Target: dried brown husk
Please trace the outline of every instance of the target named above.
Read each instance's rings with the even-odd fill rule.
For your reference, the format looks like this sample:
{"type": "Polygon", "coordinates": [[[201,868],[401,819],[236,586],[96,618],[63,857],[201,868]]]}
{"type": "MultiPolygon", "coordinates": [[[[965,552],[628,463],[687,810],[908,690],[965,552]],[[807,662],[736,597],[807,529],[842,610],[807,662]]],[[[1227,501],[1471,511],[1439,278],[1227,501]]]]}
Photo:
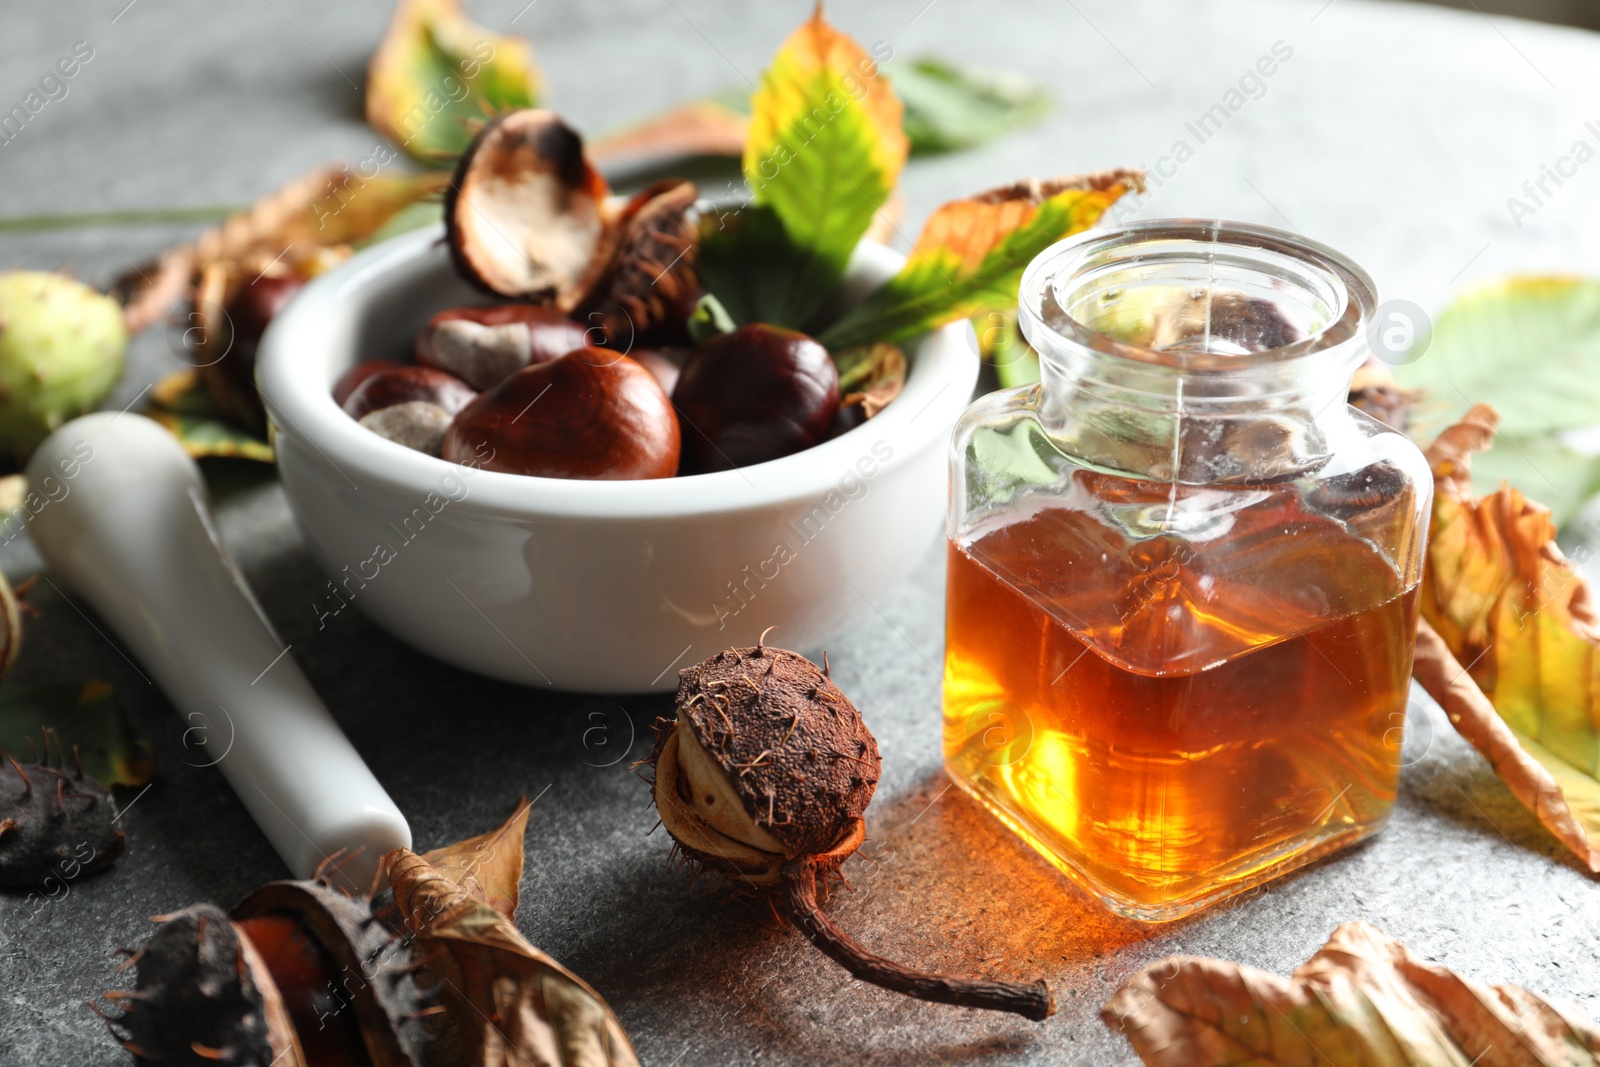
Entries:
{"type": "Polygon", "coordinates": [[[276,1067],[309,1067],[280,992],[258,951],[220,908],[210,904],[201,904],[152,920],[162,925],[138,951],[124,950],[129,956],[122,968],[137,967],[135,990],[110,990],[104,997],[123,1014],[108,1017],[93,1002],[90,1007],[104,1020],[112,1036],[140,1065],[222,1063],[272,1064],[276,1067]]]}
{"type": "Polygon", "coordinates": [[[669,178],[641,190],[622,208],[617,224],[619,233],[612,263],[578,318],[599,327],[612,347],[627,350],[637,343],[652,345],[682,344],[688,341],[686,322],[702,292],[696,268],[700,232],[693,210],[699,194],[693,182],[669,178]]]}
{"type": "Polygon", "coordinates": [[[126,853],[125,833],[115,825],[117,816],[107,787],[84,772],[78,746],[74,745],[69,759],[58,732],[47,727],[42,732],[43,752],[30,763],[22,763],[12,754],[0,749],[0,886],[57,888],[51,882],[66,883],[79,876],[108,868],[126,853]]]}
{"type": "Polygon", "coordinates": [[[307,1013],[322,1011],[301,1003],[308,994],[324,995],[320,987],[308,990],[297,959],[287,976],[275,977],[267,960],[275,946],[250,935],[265,936],[253,919],[288,920],[295,931],[317,946],[326,966],[326,996],[340,1006],[317,1017],[319,1031],[332,1017],[336,1027],[349,1025],[351,1055],[363,1050],[371,1067],[417,1067],[426,1061],[422,1020],[425,1014],[403,943],[375,915],[368,895],[352,895],[319,880],[273,882],[259,887],[229,914],[206,902],[154,920],[162,926],[139,950],[120,950],[130,957],[121,969],[137,968],[135,990],[111,990],[104,997],[124,1013],[104,1018],[114,1037],[142,1064],[294,1064],[315,1067],[306,1050],[319,1047],[316,1037],[296,1030],[295,1009],[286,1003],[285,992],[300,998],[300,1026],[308,1025],[307,1013]],[[279,978],[296,982],[295,988],[279,984],[279,978]]]}
{"type": "Polygon", "coordinates": [[[863,816],[882,770],[876,743],[857,710],[821,668],[795,653],[758,644],[755,648],[731,649],[680,673],[676,720],[661,723],[650,761],[655,773],[653,795],[662,823],[674,840],[674,851],[698,871],[713,873],[738,892],[771,893],[775,905],[814,945],[858,979],[928,1001],[1012,1012],[1039,1021],[1055,1011],[1054,999],[1043,980],[1029,984],[949,977],[916,971],[872,953],[833,923],[820,905],[828,883],[866,838],[863,816]]]}
{"type": "Polygon", "coordinates": [[[406,946],[375,918],[368,897],[352,896],[317,881],[278,881],[259,887],[233,909],[229,918],[240,920],[277,915],[293,917],[339,968],[333,976],[340,999],[349,1002],[363,1043],[373,1067],[415,1067],[425,1061],[421,998],[408,968],[406,946]]]}

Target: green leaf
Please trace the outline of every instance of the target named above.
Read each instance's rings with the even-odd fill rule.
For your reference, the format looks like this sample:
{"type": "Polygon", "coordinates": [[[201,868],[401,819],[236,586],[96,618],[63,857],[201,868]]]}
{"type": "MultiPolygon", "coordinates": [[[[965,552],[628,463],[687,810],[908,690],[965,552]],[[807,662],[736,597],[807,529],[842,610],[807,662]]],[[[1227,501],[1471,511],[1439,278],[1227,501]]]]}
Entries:
{"type": "Polygon", "coordinates": [[[992,364],[1002,388],[1010,388],[1034,384],[1040,380],[1039,357],[1022,336],[1018,324],[1017,308],[993,310],[972,317],[972,323],[978,340],[980,358],[992,364]]]}
{"type": "Polygon", "coordinates": [[[188,454],[197,458],[206,457],[238,458],[267,463],[274,462],[272,446],[229,421],[216,405],[194,371],[180,371],[159,382],[151,391],[151,403],[145,414],[172,432],[188,454]]]}
{"type": "Polygon", "coordinates": [[[1142,186],[1142,174],[1115,170],[1101,175],[1021,183],[943,205],[928,220],[903,269],[819,337],[823,344],[834,351],[873,341],[902,342],[944,324],[982,311],[1014,309],[1021,272],[1032,259],[1059,239],[1089,227],[1130,188],[1142,186]]]}
{"type": "Polygon", "coordinates": [[[1416,362],[1394,369],[1400,385],[1424,392],[1411,414],[1411,433],[1421,441],[1429,441],[1476,402],[1492,402],[1501,419],[1501,431],[1490,450],[1475,459],[1473,483],[1479,493],[1493,491],[1503,479],[1552,510],[1558,523],[1566,521],[1600,486],[1600,459],[1563,443],[1562,432],[1600,424],[1600,281],[1561,277],[1516,276],[1465,293],[1437,318],[1430,343],[1416,362]]]}
{"type": "Polygon", "coordinates": [[[794,242],[771,207],[748,205],[734,211],[706,214],[701,221],[701,240],[697,268],[702,286],[718,299],[736,326],[758,321],[797,328],[802,320],[796,309],[820,306],[835,290],[838,283],[807,269],[809,259],[794,242]]]}
{"type": "Polygon", "coordinates": [[[904,104],[904,128],[909,138],[911,155],[940,153],[972,148],[1042,118],[1052,107],[1045,89],[1018,74],[958,64],[933,57],[921,57],[907,66],[892,69],[895,91],[904,104]]]}
{"type": "Polygon", "coordinates": [[[778,51],[753,97],[743,160],[744,175],[756,204],[771,206],[801,256],[789,271],[794,290],[772,323],[802,328],[839,284],[852,251],[894,189],[908,152],[901,107],[875,62],[855,42],[825,22],[819,8],[810,21],[795,32],[778,51]]]}
{"type": "Polygon", "coordinates": [[[30,758],[30,740],[35,750],[43,752],[42,727],[56,730],[68,755],[77,745],[85,772],[106,786],[118,785],[136,787],[148,782],[156,766],[152,746],[137,737],[119,709],[110,684],[94,680],[80,685],[6,685],[0,688],[0,748],[21,763],[30,758]]]}
{"type": "Polygon", "coordinates": [[[421,162],[436,166],[447,165],[466,148],[473,134],[473,124],[499,112],[535,106],[540,82],[529,45],[520,37],[496,35],[466,19],[457,0],[400,0],[385,36],[369,66],[366,93],[367,122],[421,162]]]}

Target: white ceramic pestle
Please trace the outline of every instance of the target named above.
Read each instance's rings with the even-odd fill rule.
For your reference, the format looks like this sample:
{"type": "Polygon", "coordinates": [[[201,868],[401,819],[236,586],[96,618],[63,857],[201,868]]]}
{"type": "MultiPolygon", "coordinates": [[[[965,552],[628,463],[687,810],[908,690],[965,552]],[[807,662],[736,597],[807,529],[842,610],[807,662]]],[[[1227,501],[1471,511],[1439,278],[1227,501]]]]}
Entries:
{"type": "Polygon", "coordinates": [[[272,628],[216,535],[199,469],[165,428],[137,414],[98,413],[68,422],[38,446],[27,466],[29,524],[33,539],[52,572],[93,607],[175,705],[189,740],[203,742],[205,762],[217,765],[293,874],[303,878],[344,849],[342,873],[364,889],[382,853],[412,843],[408,824],[319,699],[272,628]]]}

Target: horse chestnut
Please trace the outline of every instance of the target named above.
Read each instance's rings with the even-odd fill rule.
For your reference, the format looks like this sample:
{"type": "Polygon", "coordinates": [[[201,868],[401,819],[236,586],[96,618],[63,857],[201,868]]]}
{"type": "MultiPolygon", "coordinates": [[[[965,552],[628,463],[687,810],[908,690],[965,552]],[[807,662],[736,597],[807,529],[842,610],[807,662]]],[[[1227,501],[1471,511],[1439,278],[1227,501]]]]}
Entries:
{"type": "Polygon", "coordinates": [[[453,417],[475,398],[476,392],[458,378],[434,368],[398,365],[373,372],[351,392],[342,405],[347,414],[358,420],[375,411],[409,402],[420,401],[434,404],[453,417]]]}
{"type": "Polygon", "coordinates": [[[380,371],[399,366],[395,361],[384,359],[372,359],[357,364],[338,378],[332,390],[334,402],[342,408],[352,392],[368,378],[380,371]]]}
{"type": "Polygon", "coordinates": [[[493,387],[523,367],[557,358],[588,343],[586,328],[553,308],[533,305],[514,304],[479,308],[466,307],[444,310],[428,321],[416,337],[415,350],[416,363],[450,372],[480,390],[493,387]]]}
{"type": "Polygon", "coordinates": [[[469,404],[477,394],[465,383],[442,371],[426,367],[395,365],[377,369],[360,382],[344,401],[343,408],[365,428],[403,446],[432,455],[437,455],[445,433],[455,415],[469,404]]]}
{"type": "Polygon", "coordinates": [[[666,393],[671,396],[681,373],[680,362],[669,356],[663,350],[640,348],[636,348],[626,354],[651,372],[666,393]]]}
{"type": "Polygon", "coordinates": [[[671,477],[677,470],[680,446],[679,427],[667,395],[649,371],[634,360],[605,349],[585,347],[551,361],[529,366],[482,394],[456,416],[442,442],[441,456],[450,462],[473,463],[490,470],[543,477],[622,480],[671,477]]]}
{"type": "Polygon", "coordinates": [[[838,373],[827,349],[804,333],[755,322],[703,342],[687,359],[672,396],[682,424],[682,473],[689,474],[725,470],[768,461],[809,448],[826,439],[840,400],[838,373]]]}
{"type": "Polygon", "coordinates": [[[200,367],[200,376],[214,402],[227,414],[256,431],[264,431],[266,422],[265,412],[255,385],[256,352],[261,338],[270,322],[306,284],[306,279],[293,275],[259,277],[238,289],[224,306],[221,343],[223,355],[200,367]]]}

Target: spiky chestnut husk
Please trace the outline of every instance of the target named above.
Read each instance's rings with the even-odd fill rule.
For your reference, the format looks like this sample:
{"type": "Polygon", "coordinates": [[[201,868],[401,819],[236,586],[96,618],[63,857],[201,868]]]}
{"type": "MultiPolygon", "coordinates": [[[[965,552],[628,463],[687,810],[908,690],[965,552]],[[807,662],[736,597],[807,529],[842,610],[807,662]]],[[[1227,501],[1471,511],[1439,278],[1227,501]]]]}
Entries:
{"type": "Polygon", "coordinates": [[[348,896],[320,882],[282,881],[260,887],[232,910],[233,919],[245,921],[272,916],[292,916],[327,953],[335,967],[334,982],[351,1007],[373,1067],[399,1067],[422,1062],[424,1054],[423,998],[412,977],[407,946],[374,914],[368,897],[348,896]]]}
{"type": "Polygon", "coordinates": [[[586,324],[597,324],[609,347],[630,352],[635,345],[683,344],[688,341],[687,321],[702,293],[696,266],[699,243],[698,223],[694,209],[699,194],[695,184],[681,179],[664,179],[635,194],[620,211],[618,244],[608,273],[576,317],[586,324]]]}
{"type": "Polygon", "coordinates": [[[200,904],[154,920],[163,924],[144,946],[131,954],[128,963],[137,967],[136,989],[108,991],[105,998],[124,1009],[121,1016],[105,1018],[109,1029],[137,1063],[175,1067],[305,1067],[306,1060],[275,984],[249,939],[243,936],[221,909],[212,904],[200,904]]]}
{"type": "Polygon", "coordinates": [[[121,1016],[106,1019],[112,1033],[140,1064],[308,1065],[369,1064],[373,1067],[413,1067],[423,1061],[422,998],[413,981],[405,947],[373,913],[369,898],[349,896],[320,882],[276,882],[259,888],[229,914],[207,903],[156,919],[164,925],[127,963],[138,967],[136,990],[106,993],[107,999],[125,1009],[121,1016]]]}
{"type": "Polygon", "coordinates": [[[18,271],[0,274],[0,448],[20,455],[28,452],[58,426],[97,405],[113,387],[122,373],[127,336],[119,303],[71,278],[50,272],[18,271]]]}
{"type": "Polygon", "coordinates": [[[875,741],[857,710],[822,669],[796,653],[760,645],[726,651],[680,673],[676,720],[661,725],[650,761],[655,773],[653,796],[662,821],[682,855],[698,867],[718,873],[737,889],[772,892],[775,902],[814,945],[857,978],[919,999],[1016,1013],[1037,1021],[1055,1012],[1054,1000],[1045,981],[1023,984],[925,974],[873,954],[836,926],[819,905],[819,891],[864,840],[863,814],[875,790],[882,764],[875,741]]]}
{"type": "Polygon", "coordinates": [[[83,772],[76,745],[72,753],[72,769],[67,771],[67,760],[59,737],[54,730],[44,730],[44,753],[27,765],[0,751],[0,885],[15,887],[37,886],[52,876],[68,879],[107,868],[126,852],[125,834],[113,824],[116,817],[107,788],[83,772]]]}

